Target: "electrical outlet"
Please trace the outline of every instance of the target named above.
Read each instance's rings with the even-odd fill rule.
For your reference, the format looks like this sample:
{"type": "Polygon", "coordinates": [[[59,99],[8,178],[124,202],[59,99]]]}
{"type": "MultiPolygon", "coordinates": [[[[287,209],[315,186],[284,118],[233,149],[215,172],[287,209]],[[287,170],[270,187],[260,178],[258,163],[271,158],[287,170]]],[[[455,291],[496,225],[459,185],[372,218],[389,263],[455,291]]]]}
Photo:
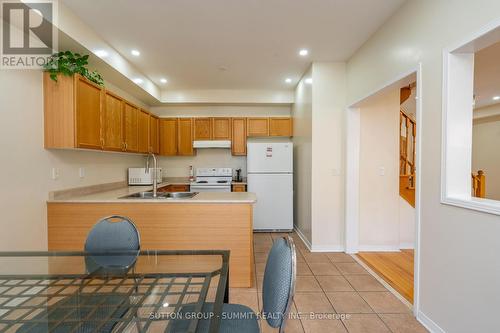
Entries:
{"type": "Polygon", "coordinates": [[[85,169],[84,167],[80,167],[79,170],[79,176],[80,178],[84,178],[85,176],[85,169]]]}
{"type": "Polygon", "coordinates": [[[52,168],[51,177],[53,180],[57,180],[59,177],[59,169],[55,168],[52,168]]]}

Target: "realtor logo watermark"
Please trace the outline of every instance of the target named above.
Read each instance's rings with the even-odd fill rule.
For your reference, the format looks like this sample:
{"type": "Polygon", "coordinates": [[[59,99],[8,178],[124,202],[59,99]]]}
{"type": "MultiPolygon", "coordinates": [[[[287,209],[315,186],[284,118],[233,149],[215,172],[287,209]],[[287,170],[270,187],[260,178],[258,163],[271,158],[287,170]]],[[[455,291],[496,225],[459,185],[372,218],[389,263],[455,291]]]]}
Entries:
{"type": "Polygon", "coordinates": [[[26,1],[12,0],[0,0],[1,8],[1,12],[0,16],[2,21],[1,32],[0,68],[5,69],[40,69],[47,61],[52,54],[57,52],[57,46],[58,40],[57,31],[57,0],[30,0],[26,1]]]}

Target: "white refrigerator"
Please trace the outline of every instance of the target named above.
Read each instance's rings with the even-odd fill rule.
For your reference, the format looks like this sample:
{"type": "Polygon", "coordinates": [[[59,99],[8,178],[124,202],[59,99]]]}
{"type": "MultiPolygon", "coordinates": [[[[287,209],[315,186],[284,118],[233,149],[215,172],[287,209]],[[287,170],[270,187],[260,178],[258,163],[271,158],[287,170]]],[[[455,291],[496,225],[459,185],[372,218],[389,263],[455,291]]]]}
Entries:
{"type": "Polygon", "coordinates": [[[254,230],[265,231],[293,230],[293,144],[288,142],[286,143],[268,143],[256,142],[247,144],[247,174],[248,192],[254,192],[257,196],[257,202],[254,207],[254,230]]]}

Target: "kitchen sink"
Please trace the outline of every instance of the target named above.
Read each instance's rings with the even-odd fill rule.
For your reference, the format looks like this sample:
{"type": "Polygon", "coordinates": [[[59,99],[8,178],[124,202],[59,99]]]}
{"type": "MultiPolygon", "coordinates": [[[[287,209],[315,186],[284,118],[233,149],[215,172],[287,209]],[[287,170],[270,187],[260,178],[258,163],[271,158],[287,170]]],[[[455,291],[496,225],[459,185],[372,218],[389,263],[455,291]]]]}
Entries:
{"type": "Polygon", "coordinates": [[[157,198],[153,197],[153,193],[152,191],[148,191],[146,192],[140,192],[121,197],[118,199],[159,199],[157,200],[164,199],[188,199],[193,197],[199,193],[197,192],[158,192],[157,194],[157,198]]]}

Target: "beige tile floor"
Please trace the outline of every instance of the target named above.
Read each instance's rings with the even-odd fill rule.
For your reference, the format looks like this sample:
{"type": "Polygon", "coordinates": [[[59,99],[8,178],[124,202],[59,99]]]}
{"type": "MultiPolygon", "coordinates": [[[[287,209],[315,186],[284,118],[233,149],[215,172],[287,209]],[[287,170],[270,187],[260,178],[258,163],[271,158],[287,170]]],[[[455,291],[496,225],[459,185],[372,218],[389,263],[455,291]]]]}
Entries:
{"type": "MultiPolygon", "coordinates": [[[[302,332],[307,333],[327,333],[331,332],[370,333],[387,332],[400,333],[427,332],[423,326],[414,318],[409,308],[400,301],[348,255],[343,253],[311,253],[295,233],[291,233],[297,247],[297,275],[296,292],[292,309],[293,318],[288,320],[285,332],[290,333],[302,332]]],[[[230,302],[244,304],[257,311],[262,308],[262,284],[266,258],[274,239],[287,235],[282,233],[254,233],[256,284],[253,288],[231,288],[230,293],[230,302]]],[[[268,326],[266,322],[261,322],[261,329],[263,333],[279,331],[268,326]]]]}

